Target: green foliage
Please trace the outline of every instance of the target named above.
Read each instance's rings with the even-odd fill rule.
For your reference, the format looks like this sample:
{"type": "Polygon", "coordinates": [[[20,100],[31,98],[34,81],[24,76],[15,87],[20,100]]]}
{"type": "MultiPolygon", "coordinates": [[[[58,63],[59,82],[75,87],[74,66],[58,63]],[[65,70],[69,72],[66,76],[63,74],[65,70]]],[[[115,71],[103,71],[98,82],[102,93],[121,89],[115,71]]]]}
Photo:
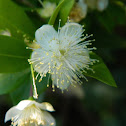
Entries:
{"type": "Polygon", "coordinates": [[[23,9],[14,3],[10,0],[0,0],[0,29],[8,29],[11,33],[11,35],[15,37],[20,39],[24,39],[23,35],[25,34],[26,36],[31,38],[32,40],[34,37],[35,28],[25,13],[23,9]]]}
{"type": "Polygon", "coordinates": [[[103,61],[99,56],[94,53],[91,53],[90,55],[92,59],[96,59],[100,61],[96,63],[92,66],[91,67],[95,72],[94,74],[92,71],[88,71],[85,75],[92,77],[108,85],[112,86],[117,87],[115,82],[109,70],[106,65],[105,65],[103,61]]]}
{"type": "MultiPolygon", "coordinates": [[[[29,76],[30,71],[31,70],[27,69],[25,71],[13,73],[0,73],[0,94],[5,94],[11,92],[19,86],[23,84],[23,82],[27,80],[28,74],[29,76]]],[[[26,86],[27,88],[27,85],[26,86]]]]}
{"type": "Polygon", "coordinates": [[[59,13],[62,25],[64,25],[66,22],[68,18],[70,12],[75,2],[75,0],[65,0],[65,1],[62,7],[61,8],[59,13]]]}
{"type": "MultiPolygon", "coordinates": [[[[32,83],[31,78],[29,67],[27,60],[28,59],[30,55],[30,51],[26,50],[26,46],[24,42],[24,38],[25,40],[26,38],[33,41],[36,28],[35,27],[24,11],[23,7],[17,5],[17,4],[10,0],[0,0],[0,30],[9,30],[11,34],[11,36],[6,36],[0,35],[0,56],[1,60],[0,65],[0,94],[3,94],[10,93],[11,96],[14,103],[15,104],[17,104],[20,100],[28,98],[30,93],[32,83]]],[[[116,46],[118,46],[118,40],[119,42],[120,38],[116,39],[114,34],[112,32],[113,36],[113,39],[112,36],[108,33],[113,31],[114,27],[118,24],[125,24],[125,12],[122,8],[115,4],[111,3],[107,9],[103,12],[99,13],[95,11],[95,21],[90,20],[88,19],[84,22],[87,26],[89,29],[88,25],[91,25],[93,21],[99,25],[101,29],[97,29],[97,27],[91,27],[91,29],[94,33],[96,37],[96,41],[98,40],[97,46],[95,47],[111,47],[109,46],[110,44],[112,48],[115,41],[116,41],[116,46]],[[103,27],[107,29],[104,33],[103,27]],[[103,43],[99,43],[103,38],[103,43]],[[111,38],[110,40],[108,39],[111,38]],[[112,45],[111,43],[112,40],[112,45]]],[[[95,73],[91,72],[93,71],[88,71],[85,75],[92,77],[108,85],[116,87],[116,84],[109,70],[100,57],[93,53],[91,53],[91,58],[97,59],[100,61],[91,66],[95,73]]],[[[75,0],[54,0],[56,1],[51,0],[52,2],[56,2],[58,4],[49,21],[48,24],[53,25],[57,23],[56,20],[59,13],[59,17],[63,23],[60,25],[64,25],[75,2],[75,0]]],[[[43,78],[42,82],[40,82],[36,81],[37,90],[39,95],[43,93],[46,90],[48,81],[48,74],[47,77],[43,78]]],[[[41,24],[48,21],[42,19],[37,22],[37,17],[35,20],[33,15],[33,22],[35,22],[37,27],[41,20],[42,21],[41,24]]],[[[35,1],[36,7],[39,1],[35,1]]],[[[31,4],[34,4],[34,1],[32,0],[31,4]]],[[[121,47],[124,45],[119,45],[121,47]]]]}
{"type": "Polygon", "coordinates": [[[25,45],[23,41],[12,37],[4,36],[0,35],[0,56],[1,60],[0,65],[0,73],[5,73],[18,72],[22,70],[24,70],[24,69],[29,67],[29,65],[27,61],[28,58],[30,53],[29,54],[29,50],[26,50],[26,49],[25,45]]]}
{"type": "Polygon", "coordinates": [[[58,6],[57,6],[52,15],[50,18],[49,22],[48,23],[48,24],[53,25],[54,24],[59,11],[62,6],[64,2],[64,0],[61,0],[61,2],[59,2],[58,6]]]}
{"type": "MultiPolygon", "coordinates": [[[[12,99],[14,105],[15,105],[21,101],[22,100],[30,98],[28,97],[32,95],[32,88],[35,88],[32,85],[32,83],[30,73],[29,71],[24,71],[27,73],[22,72],[18,75],[18,74],[19,73],[15,73],[17,74],[17,76],[16,76],[11,74],[6,74],[9,75],[11,77],[17,77],[17,78],[16,79],[12,78],[12,85],[10,83],[9,84],[7,80],[6,85],[7,87],[8,85],[8,87],[4,93],[9,93],[11,91],[10,95],[12,99]],[[14,90],[16,87],[16,90],[12,91],[11,89],[13,88],[14,90]],[[20,77],[18,77],[18,76],[20,75],[20,77]],[[11,85],[12,87],[10,88],[11,85]],[[17,83],[14,83],[15,82],[17,83]]],[[[43,79],[40,83],[37,79],[36,82],[37,91],[38,95],[41,95],[46,89],[47,88],[48,74],[47,77],[43,78],[43,79]]],[[[2,94],[5,89],[4,89],[5,87],[4,86],[2,87],[0,84],[0,93],[2,94]],[[2,88],[3,90],[1,93],[2,88]]],[[[5,79],[2,79],[3,81],[4,82],[6,81],[4,80],[8,78],[8,75],[5,79]]],[[[2,83],[1,79],[0,81],[0,83],[2,83]]],[[[1,84],[3,85],[6,84],[5,83],[1,84]]]]}
{"type": "Polygon", "coordinates": [[[30,77],[31,76],[27,76],[27,79],[23,80],[23,81],[19,87],[17,89],[10,93],[10,95],[14,105],[16,105],[18,103],[22,100],[28,99],[30,95],[31,84],[30,77]]]}

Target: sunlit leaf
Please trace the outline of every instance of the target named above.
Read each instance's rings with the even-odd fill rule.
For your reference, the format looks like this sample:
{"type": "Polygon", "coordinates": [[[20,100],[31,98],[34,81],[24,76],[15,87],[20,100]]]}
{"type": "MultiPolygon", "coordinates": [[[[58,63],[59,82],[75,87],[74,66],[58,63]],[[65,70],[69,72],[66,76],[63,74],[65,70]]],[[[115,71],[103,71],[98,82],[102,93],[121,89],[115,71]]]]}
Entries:
{"type": "Polygon", "coordinates": [[[68,18],[70,12],[74,4],[75,0],[65,0],[64,4],[63,5],[60,10],[60,18],[62,22],[62,24],[63,26],[66,22],[68,18]]]}
{"type": "Polygon", "coordinates": [[[49,22],[48,23],[48,24],[53,25],[54,24],[59,11],[63,4],[65,0],[61,0],[61,2],[59,2],[58,6],[57,6],[52,15],[50,18],[49,22]]]}

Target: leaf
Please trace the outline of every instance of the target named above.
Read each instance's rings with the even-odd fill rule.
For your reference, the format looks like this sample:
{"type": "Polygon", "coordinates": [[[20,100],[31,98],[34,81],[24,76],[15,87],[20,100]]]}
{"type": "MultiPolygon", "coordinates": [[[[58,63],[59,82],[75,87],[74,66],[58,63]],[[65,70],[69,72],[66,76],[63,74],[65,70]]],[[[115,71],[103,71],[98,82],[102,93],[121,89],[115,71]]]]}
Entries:
{"type": "MultiPolygon", "coordinates": [[[[31,77],[30,74],[27,74],[27,78],[25,78],[24,80],[22,80],[22,84],[18,88],[16,88],[17,89],[10,93],[10,95],[14,105],[16,105],[19,101],[27,99],[31,96],[32,92],[29,91],[31,90],[31,85],[33,84],[31,83],[31,77]],[[22,93],[23,90],[23,93],[22,93]]],[[[38,93],[38,96],[41,96],[41,94],[43,94],[43,92],[45,92],[46,89],[47,89],[48,74],[47,77],[43,78],[43,80],[41,82],[38,82],[38,80],[36,80],[37,93],[38,93]]],[[[24,76],[26,77],[25,75],[24,76]]],[[[33,87],[32,88],[33,88],[33,87]]]]}
{"type": "Polygon", "coordinates": [[[35,28],[30,20],[27,16],[22,8],[10,0],[0,0],[0,29],[8,29],[10,31],[12,36],[22,39],[24,39],[24,35],[31,38],[32,39],[34,38],[35,28]]]}
{"type": "Polygon", "coordinates": [[[27,79],[28,75],[30,72],[29,68],[28,70],[27,68],[25,71],[14,73],[9,74],[11,73],[7,74],[8,73],[1,73],[0,76],[0,95],[3,94],[4,94],[8,93],[12,91],[21,85],[24,81],[25,80],[27,79]]]}
{"type": "Polygon", "coordinates": [[[21,101],[22,100],[28,99],[30,95],[30,91],[31,85],[30,76],[28,76],[27,79],[25,79],[22,83],[17,89],[10,93],[10,95],[14,105],[15,105],[21,101]]]}
{"type": "Polygon", "coordinates": [[[75,0],[65,0],[64,4],[63,5],[60,10],[60,18],[62,22],[61,22],[63,26],[65,24],[68,18],[70,12],[75,2],[75,0]]]}
{"type": "Polygon", "coordinates": [[[91,71],[86,72],[88,73],[83,73],[86,75],[94,78],[108,85],[115,87],[117,87],[115,82],[109,70],[106,65],[105,65],[103,61],[99,56],[94,53],[91,53],[90,56],[92,59],[96,59],[100,61],[97,63],[93,63],[95,64],[90,67],[96,72],[94,73],[91,71]]]}
{"type": "Polygon", "coordinates": [[[9,73],[14,72],[18,72],[25,69],[29,67],[29,63],[28,65],[27,58],[28,60],[30,53],[28,49],[27,51],[25,45],[23,41],[12,37],[4,36],[0,35],[0,60],[1,58],[0,65],[0,73],[4,73],[9,72],[9,73]]]}
{"type": "Polygon", "coordinates": [[[57,6],[52,15],[50,18],[49,22],[48,23],[48,24],[53,25],[54,24],[59,11],[62,6],[64,2],[64,0],[60,1],[62,2],[59,2],[58,6],[57,6]]]}

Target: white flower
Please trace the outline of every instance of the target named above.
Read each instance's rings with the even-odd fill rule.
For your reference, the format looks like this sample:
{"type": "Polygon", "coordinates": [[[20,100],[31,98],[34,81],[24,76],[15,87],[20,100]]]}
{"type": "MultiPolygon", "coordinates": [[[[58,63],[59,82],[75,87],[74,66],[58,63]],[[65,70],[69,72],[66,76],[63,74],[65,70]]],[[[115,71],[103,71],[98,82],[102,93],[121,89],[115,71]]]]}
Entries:
{"type": "Polygon", "coordinates": [[[38,103],[37,102],[30,100],[22,100],[24,101],[19,102],[19,104],[13,107],[8,110],[5,116],[5,122],[6,122],[11,119],[12,123],[13,126],[54,126],[56,125],[55,122],[54,118],[46,111],[50,111],[50,112],[54,111],[54,110],[51,104],[47,103],[48,102],[38,103]]]}
{"type": "Polygon", "coordinates": [[[82,19],[86,17],[87,13],[87,7],[88,7],[84,0],[80,0],[74,4],[74,6],[71,11],[69,17],[70,15],[70,19],[74,22],[78,22],[82,20],[82,19]]]}
{"type": "Polygon", "coordinates": [[[86,68],[87,69],[93,70],[88,66],[94,63],[96,60],[90,58],[89,55],[90,50],[96,49],[94,48],[87,48],[87,45],[91,45],[90,41],[94,41],[92,40],[88,40],[86,41],[84,40],[88,38],[93,35],[86,35],[84,36],[83,32],[84,32],[83,28],[84,27],[77,23],[73,23],[67,22],[62,28],[58,27],[58,32],[50,25],[44,25],[37,30],[35,34],[36,42],[40,47],[41,48],[35,49],[33,51],[31,57],[32,58],[28,60],[30,64],[33,64],[34,70],[38,73],[36,77],[36,80],[39,74],[41,77],[39,81],[41,81],[44,76],[48,73],[50,73],[52,80],[52,86],[54,90],[54,85],[55,85],[62,90],[66,89],[70,84],[72,84],[76,83],[80,84],[82,83],[80,79],[78,78],[84,78],[86,79],[84,75],[83,76],[83,72],[86,72],[86,68]]]}
{"type": "Polygon", "coordinates": [[[97,10],[102,11],[107,8],[109,1],[110,0],[86,0],[86,2],[89,8],[94,9],[99,9],[97,10]]]}
{"type": "Polygon", "coordinates": [[[48,1],[44,1],[42,4],[43,8],[41,8],[37,9],[38,14],[43,18],[49,18],[53,13],[56,7],[56,4],[54,3],[52,3],[48,1]]]}
{"type": "Polygon", "coordinates": [[[101,11],[102,11],[107,8],[109,1],[107,0],[98,0],[97,7],[98,10],[101,11]]]}

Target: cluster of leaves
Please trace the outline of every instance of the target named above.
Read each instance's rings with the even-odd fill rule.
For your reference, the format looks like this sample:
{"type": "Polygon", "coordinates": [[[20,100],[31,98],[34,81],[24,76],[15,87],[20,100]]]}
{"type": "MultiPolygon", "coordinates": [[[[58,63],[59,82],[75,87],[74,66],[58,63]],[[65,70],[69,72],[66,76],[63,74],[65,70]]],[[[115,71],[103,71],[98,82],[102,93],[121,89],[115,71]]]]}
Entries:
{"type": "MultiPolygon", "coordinates": [[[[1,60],[0,65],[0,94],[3,94],[10,93],[12,99],[15,104],[21,100],[29,97],[29,95],[32,83],[31,78],[30,66],[27,61],[27,60],[30,56],[31,51],[27,50],[26,49],[26,40],[30,41],[31,43],[34,38],[34,34],[38,27],[34,24],[36,20],[30,20],[29,16],[26,13],[24,8],[18,5],[13,1],[9,0],[0,0],[0,29],[5,30],[9,30],[12,36],[8,36],[0,35],[0,56],[1,60]]],[[[111,86],[115,86],[116,88],[116,84],[110,72],[107,67],[99,56],[94,53],[91,53],[91,57],[99,60],[99,62],[94,64],[92,67],[95,72],[95,73],[90,72],[84,73],[87,76],[92,77],[102,82],[111,86]]],[[[67,17],[69,16],[70,11],[73,6],[75,2],[75,0],[54,0],[57,4],[57,6],[55,10],[47,23],[53,25],[56,21],[58,15],[61,20],[62,20],[62,26],[67,21],[67,17]]],[[[122,20],[118,21],[122,17],[119,12],[119,14],[113,15],[112,13],[116,10],[111,11],[111,7],[109,7],[109,9],[105,11],[105,15],[103,16],[98,16],[101,14],[96,13],[95,16],[96,17],[98,22],[109,31],[111,32],[116,22],[112,23],[114,19],[117,17],[117,22],[123,23],[122,20]],[[105,18],[109,16],[110,16],[110,21],[105,18]],[[114,17],[111,17],[111,13],[113,16],[114,17]]],[[[37,83],[38,91],[39,94],[43,93],[43,92],[46,88],[46,84],[47,78],[43,78],[45,79],[40,83],[37,83]]],[[[82,23],[86,22],[86,20],[85,19],[82,23]]],[[[123,10],[119,8],[121,12],[123,10]]],[[[41,20],[39,23],[41,24],[41,20]]],[[[115,6],[117,6],[116,3],[115,6]]]]}

